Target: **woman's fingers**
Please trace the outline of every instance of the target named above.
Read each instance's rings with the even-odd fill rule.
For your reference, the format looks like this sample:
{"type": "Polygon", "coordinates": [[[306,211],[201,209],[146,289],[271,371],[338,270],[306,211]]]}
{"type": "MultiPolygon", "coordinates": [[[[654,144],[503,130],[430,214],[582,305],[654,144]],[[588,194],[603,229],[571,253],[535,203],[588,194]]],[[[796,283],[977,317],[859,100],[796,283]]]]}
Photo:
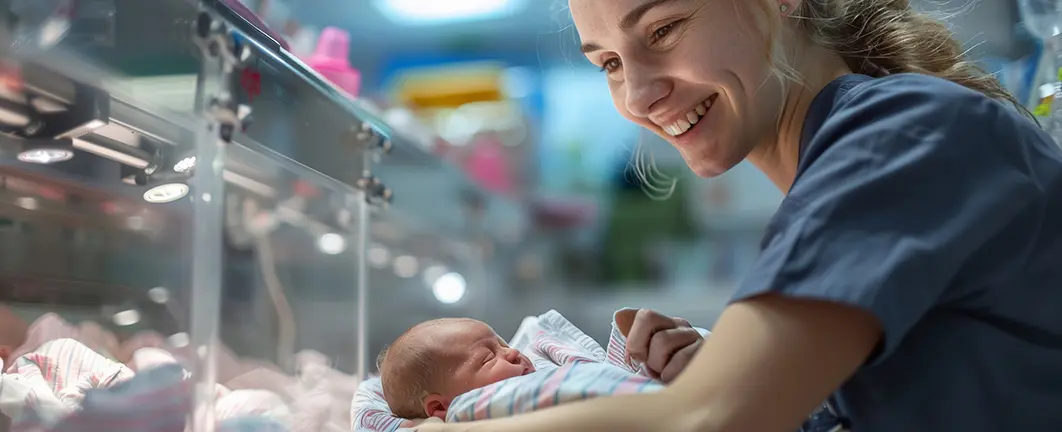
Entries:
{"type": "Polygon", "coordinates": [[[677,324],[672,318],[648,309],[640,309],[636,314],[630,331],[627,337],[626,354],[629,359],[645,363],[648,358],[650,350],[650,343],[653,335],[659,331],[676,328],[677,324]]]}
{"type": "Polygon", "coordinates": [[[690,362],[694,356],[699,350],[702,345],[703,339],[698,338],[695,342],[680,349],[674,353],[668,363],[659,374],[659,379],[665,383],[669,383],[675,379],[686,367],[690,362]]]}
{"type": "Polygon", "coordinates": [[[663,371],[672,363],[676,361],[675,356],[679,351],[697,343],[701,338],[700,334],[695,329],[688,327],[681,327],[656,332],[651,338],[646,365],[659,376],[661,380],[667,381],[663,376],[663,371]]]}
{"type": "Polygon", "coordinates": [[[691,323],[687,320],[682,318],[680,318],[674,317],[676,318],[672,318],[672,319],[675,323],[677,327],[688,327],[692,328],[693,327],[691,323]]]}

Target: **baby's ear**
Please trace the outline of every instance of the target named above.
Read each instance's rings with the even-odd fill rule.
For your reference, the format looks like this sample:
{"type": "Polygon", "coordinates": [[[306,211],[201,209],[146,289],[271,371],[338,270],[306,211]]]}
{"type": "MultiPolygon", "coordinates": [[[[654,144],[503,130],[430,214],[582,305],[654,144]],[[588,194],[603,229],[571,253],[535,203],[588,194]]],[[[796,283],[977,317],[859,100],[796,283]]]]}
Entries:
{"type": "Polygon", "coordinates": [[[444,420],[446,420],[447,411],[449,406],[452,401],[450,399],[446,398],[439,394],[429,394],[424,401],[424,410],[426,414],[426,417],[435,417],[444,420]]]}

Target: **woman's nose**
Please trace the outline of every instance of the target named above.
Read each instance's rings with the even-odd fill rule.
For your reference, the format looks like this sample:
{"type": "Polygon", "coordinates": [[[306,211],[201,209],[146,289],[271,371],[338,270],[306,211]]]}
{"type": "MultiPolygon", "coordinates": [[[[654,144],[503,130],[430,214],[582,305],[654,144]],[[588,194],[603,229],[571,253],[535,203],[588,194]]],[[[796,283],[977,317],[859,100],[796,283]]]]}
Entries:
{"type": "Polygon", "coordinates": [[[644,118],[648,117],[654,104],[670,94],[671,87],[666,80],[640,67],[632,66],[624,69],[625,75],[624,79],[626,94],[625,104],[628,111],[634,116],[644,118]]]}

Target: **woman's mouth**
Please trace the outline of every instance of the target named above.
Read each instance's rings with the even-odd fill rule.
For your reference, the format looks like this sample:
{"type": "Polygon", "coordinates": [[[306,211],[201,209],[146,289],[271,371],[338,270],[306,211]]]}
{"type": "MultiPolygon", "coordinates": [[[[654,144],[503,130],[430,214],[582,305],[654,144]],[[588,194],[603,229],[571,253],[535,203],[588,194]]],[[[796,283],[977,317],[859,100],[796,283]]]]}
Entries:
{"type": "Polygon", "coordinates": [[[718,95],[717,92],[685,114],[685,118],[680,119],[662,128],[664,132],[673,137],[681,136],[693,128],[697,123],[701,121],[713,105],[718,95]]]}

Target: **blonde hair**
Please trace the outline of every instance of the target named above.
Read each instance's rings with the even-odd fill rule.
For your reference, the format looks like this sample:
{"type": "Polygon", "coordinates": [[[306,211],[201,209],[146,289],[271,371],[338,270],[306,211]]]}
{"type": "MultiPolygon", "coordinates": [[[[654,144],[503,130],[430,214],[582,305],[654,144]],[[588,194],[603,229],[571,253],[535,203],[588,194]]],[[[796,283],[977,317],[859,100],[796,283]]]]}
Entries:
{"type": "Polygon", "coordinates": [[[781,37],[777,29],[788,27],[818,46],[839,56],[853,72],[876,77],[899,73],[920,73],[945,79],[979,92],[991,98],[1011,104],[1028,117],[1033,118],[1029,110],[1004,88],[995,77],[967,59],[961,44],[955,39],[952,31],[941,21],[911,8],[910,0],[803,0],[798,8],[785,17],[778,13],[778,0],[762,0],[770,22],[771,64],[775,75],[784,82],[800,82],[799,73],[792,68],[780,43],[781,37]]]}
{"type": "MultiPolygon", "coordinates": [[[[1035,122],[1035,118],[1027,108],[1004,88],[995,77],[968,60],[961,45],[943,22],[911,8],[909,0],[802,0],[798,8],[785,17],[779,12],[779,0],[760,0],[766,18],[769,61],[772,75],[780,84],[784,95],[791,83],[802,83],[803,77],[792,65],[782,40],[800,35],[814,44],[840,57],[853,72],[876,77],[899,73],[920,73],[945,79],[979,92],[991,98],[1011,104],[1021,113],[1035,122]]],[[[651,155],[645,159],[643,146],[639,144],[634,148],[635,156],[631,164],[645,191],[654,199],[668,199],[675,190],[676,179],[659,174],[651,155]]],[[[749,0],[731,0],[735,2],[745,2],[749,0]]],[[[782,122],[780,109],[778,121],[782,122]]]]}

